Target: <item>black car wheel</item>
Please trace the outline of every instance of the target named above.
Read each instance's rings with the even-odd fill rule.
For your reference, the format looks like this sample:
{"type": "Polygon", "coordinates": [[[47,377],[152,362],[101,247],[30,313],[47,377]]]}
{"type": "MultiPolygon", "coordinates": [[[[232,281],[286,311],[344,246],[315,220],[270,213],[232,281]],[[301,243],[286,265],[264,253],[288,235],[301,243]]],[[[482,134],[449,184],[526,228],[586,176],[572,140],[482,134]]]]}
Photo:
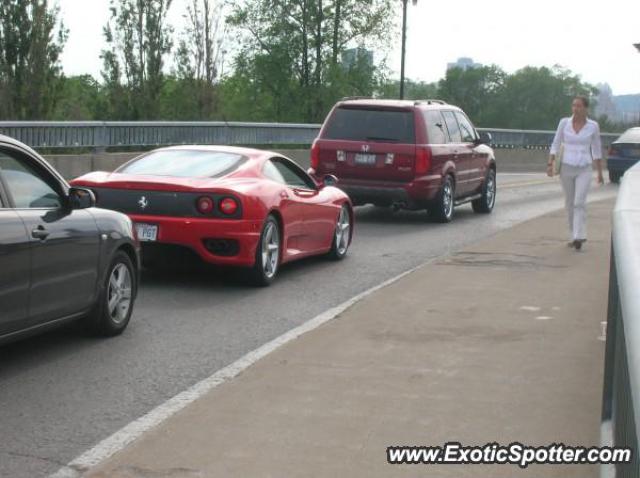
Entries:
{"type": "Polygon", "coordinates": [[[483,184],[482,189],[481,197],[473,201],[472,202],[472,207],[474,212],[487,214],[492,212],[495,204],[497,188],[496,183],[496,174],[494,169],[490,169],[483,184]]]}
{"type": "Polygon", "coordinates": [[[447,175],[433,207],[430,211],[433,218],[436,222],[447,223],[452,220],[454,211],[455,185],[454,181],[451,175],[447,175]]]}
{"type": "Polygon", "coordinates": [[[345,257],[350,243],[352,222],[351,219],[351,215],[347,206],[343,205],[337,218],[331,249],[328,255],[331,259],[340,260],[345,257]]]}
{"type": "Polygon", "coordinates": [[[610,169],[609,174],[609,178],[610,182],[615,183],[619,183],[620,179],[622,175],[621,173],[612,171],[610,169]]]}
{"type": "Polygon", "coordinates": [[[113,336],[121,334],[128,325],[132,313],[137,291],[136,273],[130,257],[124,251],[117,251],[114,256],[107,272],[106,277],[97,302],[93,310],[87,318],[86,324],[90,332],[104,336],[113,336]]]}
{"type": "Polygon", "coordinates": [[[265,221],[256,251],[255,264],[248,274],[248,279],[252,284],[260,286],[269,286],[277,274],[280,263],[281,232],[278,222],[273,215],[269,215],[265,221]]]}

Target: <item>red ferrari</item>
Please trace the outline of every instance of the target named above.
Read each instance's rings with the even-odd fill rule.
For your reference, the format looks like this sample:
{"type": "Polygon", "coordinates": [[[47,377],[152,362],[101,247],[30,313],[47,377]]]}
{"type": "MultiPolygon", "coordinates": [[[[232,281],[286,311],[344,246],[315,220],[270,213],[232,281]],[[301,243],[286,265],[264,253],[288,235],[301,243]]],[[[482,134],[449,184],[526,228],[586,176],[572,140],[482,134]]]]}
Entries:
{"type": "Polygon", "coordinates": [[[129,161],[112,173],[94,172],[75,179],[71,184],[92,189],[96,196],[98,207],[124,212],[133,220],[144,251],[164,244],[184,246],[196,252],[204,261],[215,264],[247,267],[251,279],[261,285],[268,285],[274,278],[281,264],[308,256],[326,254],[335,259],[343,259],[352,240],[354,215],[351,202],[345,193],[333,186],[337,179],[328,175],[320,185],[294,162],[277,153],[252,149],[221,146],[178,146],[154,150],[129,161]]]}

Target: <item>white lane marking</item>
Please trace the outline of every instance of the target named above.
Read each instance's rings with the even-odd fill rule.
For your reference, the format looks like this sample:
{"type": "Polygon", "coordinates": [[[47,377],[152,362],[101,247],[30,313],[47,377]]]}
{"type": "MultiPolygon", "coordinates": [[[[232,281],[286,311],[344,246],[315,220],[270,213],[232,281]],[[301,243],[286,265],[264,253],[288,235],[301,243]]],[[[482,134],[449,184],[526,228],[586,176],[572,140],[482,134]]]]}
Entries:
{"type": "Polygon", "coordinates": [[[607,334],[607,321],[602,321],[600,322],[601,328],[601,334],[598,338],[598,340],[605,342],[606,342],[607,334]]]}
{"type": "Polygon", "coordinates": [[[550,320],[554,318],[550,316],[539,316],[535,318],[537,319],[535,320],[550,320]]]}
{"type": "Polygon", "coordinates": [[[536,312],[541,310],[541,308],[536,306],[529,306],[525,305],[520,307],[520,310],[525,311],[527,311],[536,312]]]}
{"type": "Polygon", "coordinates": [[[377,291],[399,280],[438,258],[434,258],[394,277],[357,295],[343,303],[326,311],[249,353],[186,390],[173,397],[141,417],[130,423],[73,460],[50,476],[50,478],[79,478],[83,474],[123,449],[146,432],[159,425],[172,416],[209,392],[216,387],[233,378],[264,357],[287,343],[335,318],[354,304],[377,291]]]}

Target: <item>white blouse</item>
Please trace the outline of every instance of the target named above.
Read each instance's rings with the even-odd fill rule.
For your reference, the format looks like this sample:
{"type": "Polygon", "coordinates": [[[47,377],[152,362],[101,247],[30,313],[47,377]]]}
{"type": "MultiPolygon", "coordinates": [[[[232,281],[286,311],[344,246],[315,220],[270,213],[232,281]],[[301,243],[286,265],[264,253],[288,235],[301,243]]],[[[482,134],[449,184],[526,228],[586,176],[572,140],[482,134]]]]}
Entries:
{"type": "Polygon", "coordinates": [[[577,134],[573,128],[572,117],[568,117],[560,120],[549,154],[557,155],[561,145],[564,145],[562,163],[579,167],[589,166],[593,160],[602,159],[602,149],[599,126],[596,121],[587,118],[586,123],[577,134]]]}

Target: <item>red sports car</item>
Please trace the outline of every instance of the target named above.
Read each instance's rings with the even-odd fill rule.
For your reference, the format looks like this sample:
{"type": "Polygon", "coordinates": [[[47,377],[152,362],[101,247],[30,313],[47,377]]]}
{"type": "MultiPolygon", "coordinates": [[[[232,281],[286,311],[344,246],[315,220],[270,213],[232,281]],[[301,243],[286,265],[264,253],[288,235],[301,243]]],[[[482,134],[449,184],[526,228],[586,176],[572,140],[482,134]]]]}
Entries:
{"type": "Polygon", "coordinates": [[[320,185],[294,162],[277,153],[252,149],[221,146],[178,146],[154,150],[130,161],[112,173],[94,172],[75,179],[72,184],[94,190],[99,207],[120,211],[131,216],[144,251],[162,244],[185,246],[196,252],[204,261],[215,264],[247,267],[251,279],[261,285],[268,285],[274,278],[281,264],[308,256],[326,254],[335,259],[342,259],[346,254],[352,238],[354,217],[351,202],[346,194],[334,186],[336,178],[328,175],[320,185]]]}

